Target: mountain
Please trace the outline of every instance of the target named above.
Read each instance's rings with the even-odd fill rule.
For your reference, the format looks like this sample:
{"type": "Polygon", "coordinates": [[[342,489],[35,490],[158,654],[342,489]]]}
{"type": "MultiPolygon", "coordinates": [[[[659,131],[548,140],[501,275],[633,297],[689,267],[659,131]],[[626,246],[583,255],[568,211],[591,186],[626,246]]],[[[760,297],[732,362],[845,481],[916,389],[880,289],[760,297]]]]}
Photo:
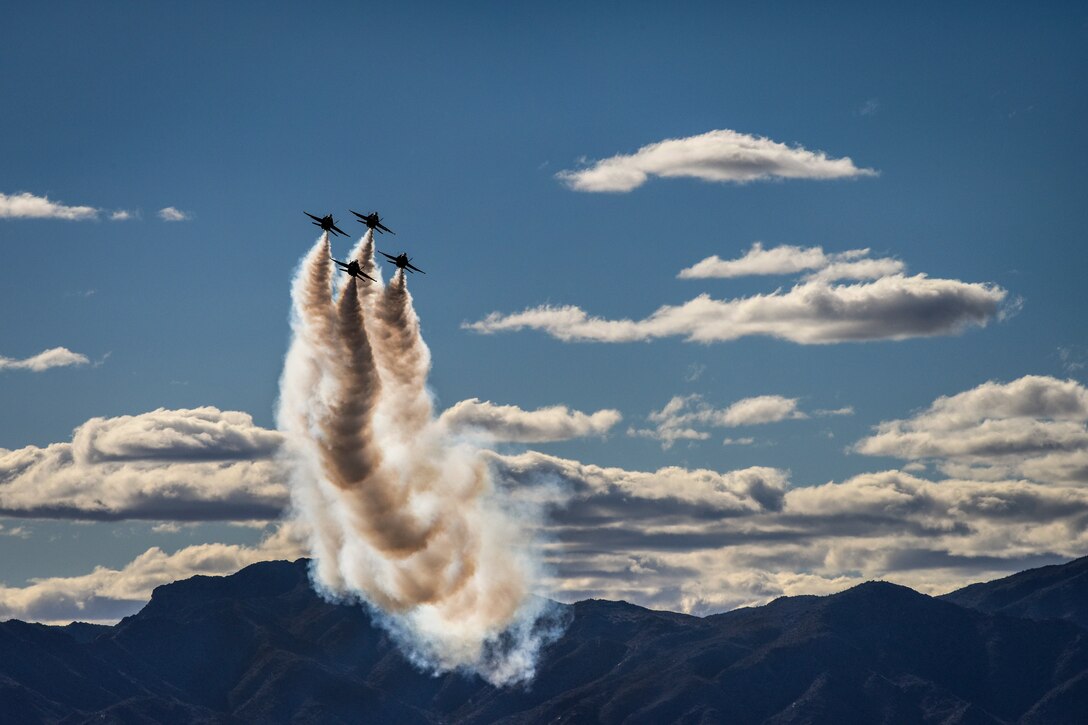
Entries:
{"type": "MultiPolygon", "coordinates": [[[[11,620],[0,625],[0,723],[302,722],[441,723],[631,722],[738,723],[1040,723],[1083,722],[1088,708],[1088,631],[1066,621],[1037,621],[967,608],[888,583],[870,582],[835,595],[780,598],[767,605],[701,618],[597,599],[556,607],[567,623],[565,633],[544,651],[530,686],[499,689],[459,672],[436,677],[415,669],[361,607],[326,603],[310,589],[306,561],[257,563],[229,577],[198,577],[157,588],[145,609],[112,627],[50,627],[11,620]]],[[[1055,578],[1038,581],[1043,589],[1059,585],[1055,578]]]]}
{"type": "Polygon", "coordinates": [[[1000,613],[1037,620],[1054,619],[1066,620],[1088,629],[1088,556],[1060,565],[1047,566],[1022,572],[998,580],[971,585],[942,596],[945,601],[990,613],[1000,613]]]}

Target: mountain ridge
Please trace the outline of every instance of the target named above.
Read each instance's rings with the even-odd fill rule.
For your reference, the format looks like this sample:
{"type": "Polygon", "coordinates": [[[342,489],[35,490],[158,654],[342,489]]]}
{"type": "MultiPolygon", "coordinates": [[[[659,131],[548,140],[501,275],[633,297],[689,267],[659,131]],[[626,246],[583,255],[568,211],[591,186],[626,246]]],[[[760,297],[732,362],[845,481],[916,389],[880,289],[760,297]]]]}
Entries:
{"type": "Polygon", "coordinates": [[[144,609],[111,627],[89,625],[45,626],[11,620],[0,624],[0,722],[285,722],[289,721],[430,723],[453,722],[738,722],[783,723],[900,722],[990,723],[1077,722],[1088,707],[1088,631],[1076,622],[1088,611],[1088,600],[1075,599],[1086,558],[1037,575],[1030,571],[935,598],[889,582],[868,582],[829,596],[781,597],[768,604],[705,617],[648,609],[621,601],[589,600],[555,607],[567,630],[541,654],[536,677],[529,685],[500,689],[462,672],[433,676],[414,667],[362,606],[324,602],[310,586],[307,561],[262,562],[225,577],[195,577],[156,588],[144,609]],[[1038,592],[1065,590],[1066,619],[1017,617],[1001,609],[1032,595],[1032,582],[1038,592]],[[994,600],[1016,576],[1017,597],[994,600]],[[985,605],[969,608],[955,600],[985,605]]]}

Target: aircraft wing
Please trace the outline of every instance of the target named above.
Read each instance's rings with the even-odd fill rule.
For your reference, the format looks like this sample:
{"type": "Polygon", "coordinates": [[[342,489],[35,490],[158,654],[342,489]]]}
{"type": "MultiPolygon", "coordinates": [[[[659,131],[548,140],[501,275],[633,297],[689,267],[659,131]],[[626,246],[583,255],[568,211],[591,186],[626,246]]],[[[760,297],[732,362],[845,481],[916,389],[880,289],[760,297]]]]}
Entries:
{"type": "Polygon", "coordinates": [[[412,270],[413,270],[422,274],[426,273],[422,270],[416,267],[410,263],[407,263],[406,266],[412,270]]]}
{"type": "Polygon", "coordinates": [[[334,224],[333,226],[332,224],[332,230],[333,230],[344,236],[348,236],[348,234],[342,230],[340,229],[334,224]]]}
{"type": "Polygon", "coordinates": [[[377,280],[364,273],[360,271],[359,275],[373,282],[377,283],[377,280]]]}
{"type": "Polygon", "coordinates": [[[389,260],[389,261],[394,262],[396,261],[396,257],[393,256],[379,250],[375,250],[380,254],[381,254],[389,260]]]}
{"type": "Polygon", "coordinates": [[[350,212],[357,217],[361,219],[366,219],[365,215],[359,213],[349,209],[350,212]]]}
{"type": "Polygon", "coordinates": [[[318,217],[308,213],[304,211],[304,214],[312,219],[317,222],[321,222],[322,220],[318,217]]]}
{"type": "Polygon", "coordinates": [[[383,230],[395,235],[395,232],[394,232],[390,229],[379,222],[378,222],[376,226],[380,229],[378,230],[383,230]]]}
{"type": "Polygon", "coordinates": [[[331,258],[336,264],[346,269],[349,265],[348,264],[334,258],[331,258]]]}

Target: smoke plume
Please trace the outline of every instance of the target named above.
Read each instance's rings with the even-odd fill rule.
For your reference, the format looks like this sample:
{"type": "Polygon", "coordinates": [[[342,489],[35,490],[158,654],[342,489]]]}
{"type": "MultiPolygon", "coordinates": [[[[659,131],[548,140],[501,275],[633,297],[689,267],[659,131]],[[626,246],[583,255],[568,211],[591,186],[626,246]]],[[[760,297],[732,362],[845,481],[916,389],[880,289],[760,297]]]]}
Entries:
{"type": "MultiPolygon", "coordinates": [[[[402,270],[386,285],[349,277],[334,293],[328,236],[324,234],[302,261],[292,285],[292,339],[283,370],[278,419],[291,472],[293,508],[309,533],[315,583],[330,599],[366,601],[417,664],[439,671],[459,668],[477,672],[496,685],[531,679],[538,649],[556,632],[545,602],[531,591],[539,577],[539,560],[528,532],[535,529],[534,512],[515,507],[492,482],[486,461],[478,450],[454,438],[435,419],[427,381],[431,360],[402,270]]],[[[368,231],[351,254],[365,273],[378,280],[372,231],[368,231]]]]}

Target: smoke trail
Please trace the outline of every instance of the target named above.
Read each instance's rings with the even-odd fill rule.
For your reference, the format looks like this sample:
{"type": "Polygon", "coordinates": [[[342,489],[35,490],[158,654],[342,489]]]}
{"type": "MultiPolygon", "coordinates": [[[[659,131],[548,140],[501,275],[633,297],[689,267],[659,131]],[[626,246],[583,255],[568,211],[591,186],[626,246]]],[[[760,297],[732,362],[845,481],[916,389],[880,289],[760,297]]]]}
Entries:
{"type": "Polygon", "coordinates": [[[329,565],[343,545],[342,533],[328,521],[312,521],[329,510],[331,503],[326,494],[315,433],[315,417],[325,401],[320,392],[324,387],[322,358],[328,359],[321,342],[331,332],[331,305],[328,301],[330,274],[328,266],[329,246],[327,233],[323,233],[309,253],[303,258],[292,285],[291,342],[281,377],[277,421],[279,429],[285,433],[284,453],[294,482],[306,481],[308,485],[292,485],[293,504],[297,510],[312,513],[308,518],[311,548],[320,577],[336,589],[344,585],[335,567],[329,565]]]}
{"type": "MultiPolygon", "coordinates": [[[[286,437],[295,513],[309,531],[316,584],[332,598],[358,598],[377,608],[380,618],[418,664],[437,670],[468,668],[499,684],[531,678],[537,651],[555,631],[544,625],[545,600],[530,596],[539,575],[539,558],[526,532],[534,529],[493,485],[481,452],[453,439],[436,423],[426,383],[431,361],[402,271],[385,287],[349,278],[333,303],[328,241],[324,236],[302,261],[292,287],[292,340],[282,376],[278,422],[286,437]]],[[[368,231],[352,254],[367,274],[375,272],[372,231],[368,231]]]]}
{"type": "Polygon", "coordinates": [[[382,456],[371,429],[373,411],[379,397],[381,386],[369,341],[363,325],[356,278],[350,277],[343,291],[338,307],[338,331],[343,348],[331,365],[338,381],[337,399],[320,423],[324,436],[320,443],[325,470],[334,485],[348,493],[346,502],[352,506],[359,526],[374,547],[391,554],[404,555],[421,550],[430,534],[428,528],[414,519],[407,510],[409,491],[400,486],[381,470],[382,456]]]}
{"type": "Polygon", "coordinates": [[[366,283],[359,283],[356,288],[363,311],[369,312],[373,300],[377,292],[380,292],[382,279],[380,267],[374,263],[374,246],[373,230],[368,228],[362,237],[353,249],[348,259],[358,261],[362,272],[373,279],[378,280],[378,284],[366,283]]]}

